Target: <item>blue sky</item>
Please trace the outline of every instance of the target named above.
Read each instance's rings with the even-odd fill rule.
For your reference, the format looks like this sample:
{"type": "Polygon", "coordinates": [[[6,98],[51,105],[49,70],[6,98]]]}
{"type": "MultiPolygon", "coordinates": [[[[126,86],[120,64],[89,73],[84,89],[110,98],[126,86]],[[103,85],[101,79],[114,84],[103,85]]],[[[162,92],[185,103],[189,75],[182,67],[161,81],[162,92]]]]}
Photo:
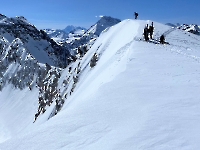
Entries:
{"type": "Polygon", "coordinates": [[[24,16],[30,22],[40,29],[47,28],[63,29],[68,25],[82,26],[88,28],[98,20],[100,15],[105,15],[110,16],[121,19],[120,20],[133,18],[134,11],[137,11],[139,14],[139,19],[146,20],[152,20],[163,23],[186,23],[190,24],[192,23],[200,25],[200,10],[199,8],[200,4],[200,0],[97,0],[99,1],[91,0],[87,0],[83,1],[79,0],[32,0],[16,0],[18,1],[10,0],[1,0],[1,6],[0,13],[1,13],[9,17],[20,16],[24,16]]]}

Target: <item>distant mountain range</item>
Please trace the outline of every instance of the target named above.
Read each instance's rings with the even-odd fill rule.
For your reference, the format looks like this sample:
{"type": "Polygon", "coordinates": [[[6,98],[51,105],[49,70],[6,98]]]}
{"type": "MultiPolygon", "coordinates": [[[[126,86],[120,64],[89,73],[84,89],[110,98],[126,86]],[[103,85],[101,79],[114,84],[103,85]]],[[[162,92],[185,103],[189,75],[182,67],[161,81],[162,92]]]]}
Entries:
{"type": "Polygon", "coordinates": [[[102,17],[101,17],[99,21],[98,21],[87,30],[85,28],[81,27],[76,27],[71,25],[66,27],[65,29],[61,30],[50,29],[46,29],[44,30],[50,38],[52,38],[56,43],[69,51],[72,56],[76,57],[76,55],[79,55],[77,51],[79,48],[79,52],[84,53],[85,50],[91,48],[91,47],[99,36],[105,29],[110,29],[108,28],[122,21],[118,19],[108,16],[104,16],[102,17]]]}
{"type": "Polygon", "coordinates": [[[104,16],[102,17],[101,17],[99,21],[98,21],[87,30],[85,28],[78,26],[80,27],[78,27],[71,25],[67,26],[66,28],[62,30],[58,29],[44,29],[44,30],[48,35],[51,38],[58,44],[63,46],[64,47],[69,50],[72,55],[76,55],[74,52],[75,49],[81,46],[81,47],[84,45],[88,47],[89,48],[91,47],[96,39],[105,29],[110,27],[120,22],[121,22],[121,20],[116,18],[113,18],[109,16],[104,16]]]}
{"type": "Polygon", "coordinates": [[[75,38],[82,36],[86,30],[86,28],[82,27],[78,27],[71,25],[70,25],[68,26],[64,29],[63,30],[61,29],[44,29],[44,30],[48,35],[50,37],[56,42],[59,44],[64,42],[70,39],[71,38],[77,39],[75,38]]]}
{"type": "Polygon", "coordinates": [[[189,24],[191,25],[185,24],[180,25],[179,23],[176,24],[168,23],[165,25],[167,25],[178,28],[179,29],[184,30],[191,33],[198,35],[200,35],[200,26],[195,24],[189,24]]]}

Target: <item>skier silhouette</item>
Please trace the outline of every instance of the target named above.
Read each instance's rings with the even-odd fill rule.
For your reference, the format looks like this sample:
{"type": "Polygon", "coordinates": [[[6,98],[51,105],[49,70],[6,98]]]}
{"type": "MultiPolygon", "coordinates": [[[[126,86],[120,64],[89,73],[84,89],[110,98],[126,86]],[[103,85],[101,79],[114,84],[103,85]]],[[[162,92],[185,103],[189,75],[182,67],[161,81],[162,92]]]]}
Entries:
{"type": "Polygon", "coordinates": [[[138,14],[139,13],[135,12],[134,11],[135,19],[137,19],[138,15],[138,14]]]}
{"type": "Polygon", "coordinates": [[[144,34],[143,32],[145,41],[148,41],[149,40],[148,33],[149,33],[148,28],[148,24],[147,24],[144,29],[144,34]]]}
{"type": "Polygon", "coordinates": [[[150,27],[149,25],[149,29],[150,39],[152,39],[153,32],[154,28],[153,25],[153,21],[150,27]]]}
{"type": "Polygon", "coordinates": [[[163,34],[160,36],[160,43],[163,44],[165,43],[165,38],[163,34]]]}

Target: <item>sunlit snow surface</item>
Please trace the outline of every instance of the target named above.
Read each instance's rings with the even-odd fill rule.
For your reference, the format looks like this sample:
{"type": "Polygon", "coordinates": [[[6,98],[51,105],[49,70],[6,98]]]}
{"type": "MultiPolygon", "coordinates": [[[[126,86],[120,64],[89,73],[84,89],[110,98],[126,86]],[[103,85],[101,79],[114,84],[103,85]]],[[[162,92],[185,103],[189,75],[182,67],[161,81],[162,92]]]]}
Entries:
{"type": "MultiPolygon", "coordinates": [[[[153,42],[148,43],[141,40],[143,29],[147,23],[151,24],[151,21],[125,20],[103,32],[84,57],[80,60],[82,71],[74,92],[67,99],[61,111],[54,117],[47,121],[45,113],[33,124],[31,119],[36,106],[37,88],[31,92],[26,90],[22,91],[12,89],[8,85],[0,94],[0,150],[25,150],[29,149],[36,150],[40,149],[57,150],[64,150],[68,149],[72,150],[129,150],[142,149],[160,150],[179,149],[184,150],[199,149],[200,145],[200,130],[199,126],[200,122],[200,83],[200,37],[184,31],[176,29],[172,29],[168,26],[157,23],[153,23],[155,27],[154,38],[158,38],[161,34],[165,33],[167,42],[171,45],[154,44],[153,42]],[[96,66],[91,69],[88,65],[92,56],[96,52],[99,59],[96,66]]],[[[65,88],[61,85],[68,68],[66,68],[61,76],[59,85],[61,91],[65,88]]]]}

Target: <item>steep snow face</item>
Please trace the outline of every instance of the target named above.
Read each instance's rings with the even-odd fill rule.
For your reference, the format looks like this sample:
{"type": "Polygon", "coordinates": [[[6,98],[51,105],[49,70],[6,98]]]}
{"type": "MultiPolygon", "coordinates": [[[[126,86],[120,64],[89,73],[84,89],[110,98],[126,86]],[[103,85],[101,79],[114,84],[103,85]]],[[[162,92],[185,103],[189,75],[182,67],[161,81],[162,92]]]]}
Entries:
{"type": "MultiPolygon", "coordinates": [[[[155,41],[145,42],[142,39],[143,30],[146,24],[151,24],[151,21],[129,20],[125,20],[104,31],[96,41],[92,47],[82,58],[71,64],[62,72],[57,85],[60,92],[64,95],[65,102],[60,112],[52,118],[46,121],[54,109],[50,106],[43,115],[39,116],[34,124],[30,124],[16,136],[10,135],[11,129],[7,127],[4,133],[4,142],[0,144],[0,149],[6,150],[11,149],[45,149],[51,150],[58,149],[62,150],[66,149],[83,150],[93,149],[97,150],[124,149],[128,150],[137,149],[150,149],[154,150],[167,149],[197,149],[200,147],[199,140],[199,118],[200,112],[199,93],[200,69],[199,65],[200,55],[200,37],[184,31],[154,22],[154,39],[158,39],[163,33],[169,45],[162,45],[155,41]],[[93,68],[90,68],[94,55],[97,61],[93,68]],[[5,141],[8,137],[12,137],[9,140],[5,141]]],[[[0,115],[1,122],[0,127],[5,129],[7,120],[0,115]]]]}
{"type": "Polygon", "coordinates": [[[37,61],[25,48],[23,42],[17,37],[11,44],[3,37],[1,37],[0,42],[0,90],[0,132],[0,142],[1,142],[19,133],[26,127],[34,121],[34,113],[38,115],[38,116],[46,111],[46,108],[50,106],[55,100],[57,92],[57,78],[59,78],[62,69],[52,67],[47,64],[42,64],[37,61]],[[13,126],[14,123],[17,126],[13,126]]]}
{"type": "Polygon", "coordinates": [[[34,87],[31,91],[27,88],[22,90],[14,88],[15,87],[11,85],[7,85],[0,93],[0,104],[1,102],[0,109],[0,143],[1,143],[19,134],[24,132],[29,126],[32,126],[35,112],[36,112],[38,104],[37,103],[38,93],[39,93],[38,89],[34,87]]]}

